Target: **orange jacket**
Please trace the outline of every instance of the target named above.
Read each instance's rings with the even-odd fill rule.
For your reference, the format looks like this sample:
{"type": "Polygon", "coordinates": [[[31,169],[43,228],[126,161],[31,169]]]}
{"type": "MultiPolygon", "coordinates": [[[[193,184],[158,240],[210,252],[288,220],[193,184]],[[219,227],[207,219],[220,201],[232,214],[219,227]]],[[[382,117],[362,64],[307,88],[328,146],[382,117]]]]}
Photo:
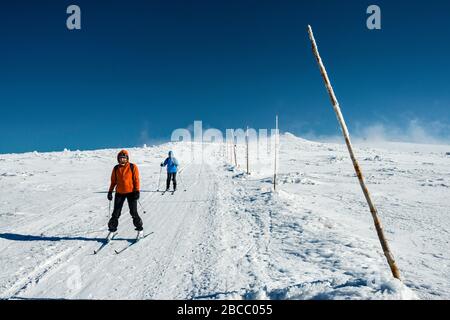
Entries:
{"type": "MultiPolygon", "coordinates": [[[[116,186],[116,193],[124,194],[131,193],[135,191],[140,191],[139,169],[138,169],[137,165],[133,164],[133,172],[131,171],[131,167],[128,161],[124,166],[118,165],[113,169],[111,176],[111,182],[110,186],[109,191],[113,191],[116,186]]],[[[125,150],[120,151],[129,154],[125,150]]]]}

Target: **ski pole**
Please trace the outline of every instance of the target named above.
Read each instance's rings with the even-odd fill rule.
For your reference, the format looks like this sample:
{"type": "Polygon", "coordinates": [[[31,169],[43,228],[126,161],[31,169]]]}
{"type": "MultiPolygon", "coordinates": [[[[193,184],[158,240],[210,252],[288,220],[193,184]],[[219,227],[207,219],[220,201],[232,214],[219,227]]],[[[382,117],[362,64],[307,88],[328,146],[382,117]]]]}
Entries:
{"type": "Polygon", "coordinates": [[[108,216],[108,219],[111,215],[111,200],[109,200],[108,216]]]}
{"type": "Polygon", "coordinates": [[[159,191],[160,185],[161,175],[162,171],[162,167],[160,167],[160,171],[159,175],[158,184],[157,191],[159,191]]]}
{"type": "Polygon", "coordinates": [[[146,211],[139,200],[138,201],[138,202],[142,209],[144,214],[146,214],[146,211]]]}
{"type": "Polygon", "coordinates": [[[182,185],[183,188],[184,186],[184,191],[186,191],[186,188],[184,182],[184,178],[183,180],[181,173],[181,169],[180,172],[179,176],[180,180],[180,184],[182,185]]]}

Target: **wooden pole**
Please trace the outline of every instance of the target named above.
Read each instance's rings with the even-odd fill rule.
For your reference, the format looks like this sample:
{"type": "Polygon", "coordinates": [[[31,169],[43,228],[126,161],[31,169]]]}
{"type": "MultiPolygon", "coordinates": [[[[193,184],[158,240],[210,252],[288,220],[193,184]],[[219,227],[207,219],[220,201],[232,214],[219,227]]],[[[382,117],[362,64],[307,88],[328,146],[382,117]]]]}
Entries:
{"type": "Polygon", "coordinates": [[[247,125],[246,134],[246,161],[247,173],[249,176],[249,140],[248,131],[248,127],[247,125]]]}
{"type": "Polygon", "coordinates": [[[225,158],[227,164],[228,162],[228,142],[226,138],[225,139],[225,144],[224,142],[225,152],[225,158]]]}
{"type": "Polygon", "coordinates": [[[261,130],[259,130],[259,133],[258,131],[256,139],[257,155],[257,160],[259,163],[260,158],[259,153],[260,144],[259,146],[260,142],[261,130]]]}
{"type": "Polygon", "coordinates": [[[225,165],[227,162],[227,149],[226,142],[225,140],[222,144],[222,154],[224,159],[225,165]]]}
{"type": "Polygon", "coordinates": [[[233,141],[230,141],[230,146],[229,144],[230,148],[230,162],[232,165],[233,161],[233,141]]]}
{"type": "Polygon", "coordinates": [[[396,264],[394,257],[389,248],[387,240],[384,234],[381,222],[378,216],[377,210],[372,200],[364,179],[361,169],[356,159],[350,139],[349,133],[338,102],[333,89],[324,65],[320,56],[311,26],[308,25],[308,32],[312,45],[312,49],[320,69],[321,74],[328,92],[335,112],[343,134],[351,159],[361,187],[371,212],[377,233],[383,251],[394,277],[400,280],[400,272],[396,264]]]}
{"type": "Polygon", "coordinates": [[[238,165],[237,162],[236,147],[236,142],[234,142],[234,158],[235,166],[237,169],[238,165]]]}
{"type": "Polygon", "coordinates": [[[275,156],[274,161],[274,177],[273,179],[274,191],[276,190],[277,174],[277,150],[278,128],[278,115],[276,115],[276,126],[274,144],[274,152],[275,156]]]}

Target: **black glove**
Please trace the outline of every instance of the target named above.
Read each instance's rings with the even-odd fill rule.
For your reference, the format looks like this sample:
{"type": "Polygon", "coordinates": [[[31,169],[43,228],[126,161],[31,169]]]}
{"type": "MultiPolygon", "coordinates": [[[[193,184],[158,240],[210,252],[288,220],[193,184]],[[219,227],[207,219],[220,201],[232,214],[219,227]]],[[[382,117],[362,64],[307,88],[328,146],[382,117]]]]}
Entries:
{"type": "Polygon", "coordinates": [[[112,191],[109,191],[107,197],[108,200],[111,201],[112,201],[113,198],[112,191]]]}
{"type": "Polygon", "coordinates": [[[159,165],[162,167],[165,165],[162,163],[159,165]]]}
{"type": "Polygon", "coordinates": [[[134,198],[135,200],[139,200],[140,196],[140,191],[135,191],[134,194],[134,198]]]}

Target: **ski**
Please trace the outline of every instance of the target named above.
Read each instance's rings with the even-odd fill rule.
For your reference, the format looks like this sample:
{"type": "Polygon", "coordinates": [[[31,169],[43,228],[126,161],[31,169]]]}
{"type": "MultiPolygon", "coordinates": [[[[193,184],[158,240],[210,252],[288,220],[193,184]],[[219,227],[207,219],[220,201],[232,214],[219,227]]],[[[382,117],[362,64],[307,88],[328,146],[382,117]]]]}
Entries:
{"type": "Polygon", "coordinates": [[[141,238],[137,239],[134,239],[129,245],[125,247],[120,250],[115,250],[116,255],[117,254],[120,254],[128,249],[134,245],[138,243],[150,235],[154,233],[152,232],[149,233],[145,235],[141,238]]]}
{"type": "Polygon", "coordinates": [[[111,242],[117,234],[113,235],[111,239],[108,242],[108,239],[105,239],[101,246],[96,250],[94,250],[94,255],[96,255],[97,254],[109,244],[111,243],[111,242]]]}
{"type": "Polygon", "coordinates": [[[98,254],[101,250],[109,244],[110,243],[105,241],[97,250],[94,250],[94,255],[98,254]]]}

